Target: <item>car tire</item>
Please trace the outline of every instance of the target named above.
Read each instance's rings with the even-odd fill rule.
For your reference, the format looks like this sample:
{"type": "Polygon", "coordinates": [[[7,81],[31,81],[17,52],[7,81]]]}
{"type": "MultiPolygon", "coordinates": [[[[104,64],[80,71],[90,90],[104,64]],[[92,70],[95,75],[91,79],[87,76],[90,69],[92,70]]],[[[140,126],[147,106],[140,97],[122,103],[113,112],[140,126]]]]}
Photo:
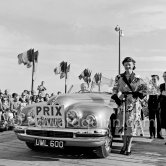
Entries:
{"type": "Polygon", "coordinates": [[[112,146],[112,136],[110,137],[108,136],[105,141],[105,142],[102,146],[98,147],[95,149],[95,154],[96,152],[97,157],[101,158],[105,158],[108,157],[110,152],[111,152],[112,146]]]}
{"type": "Polygon", "coordinates": [[[9,126],[8,130],[13,130],[14,128],[14,126],[9,126]]]}
{"type": "Polygon", "coordinates": [[[4,131],[8,131],[9,127],[7,125],[4,129],[4,131]]]}
{"type": "Polygon", "coordinates": [[[35,143],[26,142],[26,146],[30,149],[33,150],[37,150],[34,144],[35,143]]]}
{"type": "Polygon", "coordinates": [[[3,132],[5,130],[1,128],[0,127],[0,132],[3,132]]]}

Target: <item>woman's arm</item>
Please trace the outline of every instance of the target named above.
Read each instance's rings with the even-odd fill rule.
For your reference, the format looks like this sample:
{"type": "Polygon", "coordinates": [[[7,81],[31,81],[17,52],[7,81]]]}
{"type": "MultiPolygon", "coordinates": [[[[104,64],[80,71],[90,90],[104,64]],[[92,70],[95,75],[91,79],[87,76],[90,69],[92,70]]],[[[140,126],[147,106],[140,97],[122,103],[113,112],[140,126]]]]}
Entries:
{"type": "Polygon", "coordinates": [[[118,94],[119,90],[119,83],[120,75],[117,75],[115,78],[115,82],[113,88],[113,94],[118,94]]]}
{"type": "Polygon", "coordinates": [[[122,103],[122,102],[118,97],[117,95],[119,91],[119,80],[120,76],[119,75],[115,77],[115,83],[113,89],[113,95],[111,97],[115,102],[119,107],[122,103]]]}

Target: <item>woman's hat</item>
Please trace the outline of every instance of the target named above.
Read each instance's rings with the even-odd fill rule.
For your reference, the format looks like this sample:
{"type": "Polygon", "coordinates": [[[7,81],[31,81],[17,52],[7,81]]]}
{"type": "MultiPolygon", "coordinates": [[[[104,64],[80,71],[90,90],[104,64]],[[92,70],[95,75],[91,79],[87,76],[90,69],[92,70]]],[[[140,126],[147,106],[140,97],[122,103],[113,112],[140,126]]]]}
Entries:
{"type": "Polygon", "coordinates": [[[125,62],[133,62],[135,65],[136,61],[132,58],[130,57],[126,57],[122,62],[123,66],[125,62]]]}

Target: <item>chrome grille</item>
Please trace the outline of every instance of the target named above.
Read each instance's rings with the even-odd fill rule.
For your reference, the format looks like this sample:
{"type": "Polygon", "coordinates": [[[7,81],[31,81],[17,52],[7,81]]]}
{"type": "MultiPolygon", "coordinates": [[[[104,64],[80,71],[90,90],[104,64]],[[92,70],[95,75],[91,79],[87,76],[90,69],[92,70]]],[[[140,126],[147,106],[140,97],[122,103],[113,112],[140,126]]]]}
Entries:
{"type": "Polygon", "coordinates": [[[73,133],[71,132],[55,131],[51,131],[41,130],[26,130],[26,134],[29,135],[37,136],[50,137],[65,138],[73,138],[73,133]]]}

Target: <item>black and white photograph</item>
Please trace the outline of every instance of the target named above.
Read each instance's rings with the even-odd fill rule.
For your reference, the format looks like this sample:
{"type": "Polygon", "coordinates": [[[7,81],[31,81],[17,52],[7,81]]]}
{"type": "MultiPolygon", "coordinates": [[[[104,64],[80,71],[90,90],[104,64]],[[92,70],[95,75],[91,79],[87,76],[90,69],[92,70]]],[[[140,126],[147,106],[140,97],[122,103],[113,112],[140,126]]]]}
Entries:
{"type": "Polygon", "coordinates": [[[166,0],[160,0],[0,0],[0,127],[0,166],[47,166],[110,166],[166,166],[166,45],[166,0]]]}

